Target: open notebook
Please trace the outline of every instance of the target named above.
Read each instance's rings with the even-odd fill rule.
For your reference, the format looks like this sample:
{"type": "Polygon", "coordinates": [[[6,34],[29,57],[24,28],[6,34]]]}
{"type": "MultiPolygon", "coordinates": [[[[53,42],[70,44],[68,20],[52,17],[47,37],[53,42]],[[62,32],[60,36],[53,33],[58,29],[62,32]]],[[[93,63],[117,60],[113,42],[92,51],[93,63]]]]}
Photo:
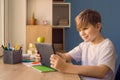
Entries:
{"type": "Polygon", "coordinates": [[[40,65],[36,66],[33,66],[31,67],[41,72],[46,72],[57,71],[54,69],[46,66],[40,65]]]}
{"type": "Polygon", "coordinates": [[[36,70],[42,72],[47,72],[56,71],[56,70],[50,67],[48,67],[43,65],[42,66],[40,62],[30,61],[32,62],[23,62],[23,64],[29,67],[31,67],[36,70]]]}

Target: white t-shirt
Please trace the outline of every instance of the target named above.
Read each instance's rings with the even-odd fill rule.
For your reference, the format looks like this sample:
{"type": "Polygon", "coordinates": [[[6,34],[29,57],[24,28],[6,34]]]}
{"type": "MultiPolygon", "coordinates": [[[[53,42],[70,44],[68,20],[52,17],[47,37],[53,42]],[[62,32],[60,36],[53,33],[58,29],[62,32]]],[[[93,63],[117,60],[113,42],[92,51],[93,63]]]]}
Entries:
{"type": "Polygon", "coordinates": [[[71,55],[72,58],[78,62],[79,61],[83,62],[82,63],[82,65],[96,66],[102,64],[107,65],[110,69],[109,73],[106,75],[104,79],[100,79],[88,77],[82,76],[82,80],[113,80],[114,76],[114,72],[116,60],[117,56],[116,58],[116,53],[114,47],[112,43],[109,39],[106,39],[100,43],[96,45],[91,45],[91,43],[89,42],[83,42],[79,44],[79,45],[67,53],[70,55],[71,55]]]}

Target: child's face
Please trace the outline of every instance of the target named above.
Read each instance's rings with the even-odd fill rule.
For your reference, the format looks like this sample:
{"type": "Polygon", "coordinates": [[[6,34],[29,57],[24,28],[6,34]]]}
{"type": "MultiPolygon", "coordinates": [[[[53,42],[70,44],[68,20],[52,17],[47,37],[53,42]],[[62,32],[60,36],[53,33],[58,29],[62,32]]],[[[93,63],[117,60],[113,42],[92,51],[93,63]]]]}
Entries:
{"type": "Polygon", "coordinates": [[[90,24],[86,25],[88,26],[82,27],[80,28],[79,33],[82,39],[86,42],[94,42],[100,32],[100,27],[98,25],[94,26],[90,24]]]}

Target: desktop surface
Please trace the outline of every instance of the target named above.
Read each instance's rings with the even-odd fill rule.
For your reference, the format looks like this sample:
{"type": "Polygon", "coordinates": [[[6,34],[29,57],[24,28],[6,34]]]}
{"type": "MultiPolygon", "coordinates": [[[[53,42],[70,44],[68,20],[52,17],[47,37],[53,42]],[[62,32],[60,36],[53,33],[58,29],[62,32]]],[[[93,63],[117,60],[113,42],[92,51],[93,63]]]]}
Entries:
{"type": "Polygon", "coordinates": [[[17,64],[4,64],[1,56],[0,59],[0,80],[80,80],[79,76],[75,74],[66,74],[62,73],[55,71],[57,72],[50,72],[42,73],[36,70],[21,63],[17,64]]]}

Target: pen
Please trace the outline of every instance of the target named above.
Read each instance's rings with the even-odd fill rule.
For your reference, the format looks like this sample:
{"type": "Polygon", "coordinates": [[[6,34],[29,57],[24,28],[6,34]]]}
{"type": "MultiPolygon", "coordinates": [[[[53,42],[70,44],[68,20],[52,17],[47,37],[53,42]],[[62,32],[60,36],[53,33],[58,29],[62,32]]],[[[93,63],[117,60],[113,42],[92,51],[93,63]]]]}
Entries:
{"type": "Polygon", "coordinates": [[[1,48],[2,47],[4,51],[5,49],[3,45],[2,44],[1,48]]]}
{"type": "Polygon", "coordinates": [[[2,45],[1,46],[4,50],[4,46],[2,45]]]}
{"type": "Polygon", "coordinates": [[[10,44],[9,42],[7,48],[8,46],[8,50],[10,50],[10,44]]]}
{"type": "Polygon", "coordinates": [[[7,47],[2,45],[1,47],[5,50],[7,50],[7,47]]]}
{"type": "Polygon", "coordinates": [[[12,51],[12,49],[10,45],[10,43],[8,43],[8,50],[12,51]]]}
{"type": "Polygon", "coordinates": [[[19,50],[23,48],[19,45],[16,45],[15,48],[15,50],[19,50]]]}

